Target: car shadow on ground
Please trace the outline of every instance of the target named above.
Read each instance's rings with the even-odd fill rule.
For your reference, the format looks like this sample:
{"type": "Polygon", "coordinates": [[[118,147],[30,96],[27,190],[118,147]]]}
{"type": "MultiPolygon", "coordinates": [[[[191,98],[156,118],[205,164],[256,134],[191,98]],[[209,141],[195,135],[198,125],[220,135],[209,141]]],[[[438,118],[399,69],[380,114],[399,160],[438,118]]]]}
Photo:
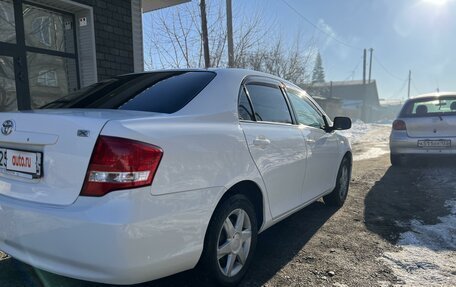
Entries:
{"type": "Polygon", "coordinates": [[[454,159],[447,158],[433,159],[426,158],[422,159],[409,160],[405,166],[397,167],[390,167],[381,179],[375,183],[365,198],[365,202],[364,219],[367,229],[379,235],[393,244],[397,243],[401,233],[411,230],[408,224],[413,220],[417,220],[423,224],[430,225],[434,225],[440,222],[439,217],[447,216],[450,212],[445,206],[445,201],[456,198],[456,164],[454,159]]]}
{"type": "MultiPolygon", "coordinates": [[[[338,209],[326,206],[321,200],[308,206],[290,217],[275,225],[259,235],[257,247],[250,269],[242,283],[241,286],[261,286],[276,274],[280,269],[291,261],[313,236],[323,225],[338,209]]],[[[36,269],[28,265],[11,258],[0,261],[0,282],[8,282],[4,287],[32,286],[47,287],[55,286],[76,287],[85,286],[89,287],[102,286],[106,287],[111,285],[93,283],[67,278],[36,269]]],[[[158,280],[136,285],[134,287],[141,287],[152,286],[156,287],[179,286],[213,286],[195,270],[191,270],[158,280]]]]}

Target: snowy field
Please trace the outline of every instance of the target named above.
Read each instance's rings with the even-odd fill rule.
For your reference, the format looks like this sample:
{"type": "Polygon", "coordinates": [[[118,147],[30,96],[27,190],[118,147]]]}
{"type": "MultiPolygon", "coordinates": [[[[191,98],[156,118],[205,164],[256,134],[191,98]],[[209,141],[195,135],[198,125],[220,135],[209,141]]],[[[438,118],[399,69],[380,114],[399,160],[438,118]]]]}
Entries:
{"type": "Polygon", "coordinates": [[[378,124],[366,123],[358,120],[352,123],[352,128],[345,131],[339,131],[339,133],[347,137],[351,142],[353,149],[353,157],[354,161],[376,158],[389,152],[389,148],[388,144],[389,140],[389,133],[391,128],[391,124],[378,124]]]}

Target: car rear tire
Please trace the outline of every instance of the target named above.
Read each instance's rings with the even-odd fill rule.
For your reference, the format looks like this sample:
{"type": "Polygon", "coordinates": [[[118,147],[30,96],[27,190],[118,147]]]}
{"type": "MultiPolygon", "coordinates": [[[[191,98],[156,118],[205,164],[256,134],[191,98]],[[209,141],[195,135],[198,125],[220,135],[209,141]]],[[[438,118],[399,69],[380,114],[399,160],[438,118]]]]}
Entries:
{"type": "Polygon", "coordinates": [[[390,154],[390,161],[392,166],[402,166],[403,164],[403,160],[401,156],[396,154],[390,154]]]}
{"type": "Polygon", "coordinates": [[[246,273],[248,268],[251,263],[257,240],[258,229],[254,207],[247,197],[241,194],[236,194],[225,200],[215,211],[208,228],[205,240],[205,245],[201,259],[201,266],[202,270],[216,285],[225,286],[237,286],[246,273]]]}
{"type": "Polygon", "coordinates": [[[349,186],[351,175],[351,165],[350,160],[346,157],[344,157],[340,165],[337,177],[336,186],[333,191],[329,194],[323,197],[325,203],[329,205],[338,207],[342,207],[346,199],[348,194],[349,186]]]}

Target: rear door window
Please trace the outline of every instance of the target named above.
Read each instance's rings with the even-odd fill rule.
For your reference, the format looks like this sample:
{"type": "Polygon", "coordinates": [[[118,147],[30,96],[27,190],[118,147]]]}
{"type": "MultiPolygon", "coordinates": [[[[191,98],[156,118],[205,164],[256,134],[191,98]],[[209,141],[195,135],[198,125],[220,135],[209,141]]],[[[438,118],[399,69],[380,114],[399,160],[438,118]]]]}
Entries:
{"type": "Polygon", "coordinates": [[[287,123],[291,124],[292,120],[290,112],[286,101],[282,92],[279,87],[275,87],[267,85],[253,84],[247,84],[246,86],[252,103],[255,114],[256,120],[260,121],[282,123],[287,123]]]}
{"type": "Polygon", "coordinates": [[[239,119],[241,120],[245,120],[254,121],[255,119],[251,105],[244,88],[241,88],[241,92],[240,92],[238,109],[239,119]]]}

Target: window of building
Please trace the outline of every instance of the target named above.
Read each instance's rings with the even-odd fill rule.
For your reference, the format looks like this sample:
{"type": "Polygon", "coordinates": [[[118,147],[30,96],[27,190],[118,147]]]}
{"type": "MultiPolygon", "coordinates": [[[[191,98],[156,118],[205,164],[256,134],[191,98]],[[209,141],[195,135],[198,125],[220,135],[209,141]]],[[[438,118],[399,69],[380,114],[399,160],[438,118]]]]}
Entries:
{"type": "Polygon", "coordinates": [[[39,71],[38,73],[37,84],[41,85],[42,86],[53,87],[57,87],[58,86],[58,82],[57,75],[56,71],[48,71],[44,70],[46,71],[39,71]]]}
{"type": "Polygon", "coordinates": [[[0,42],[12,43],[16,43],[15,23],[14,12],[13,2],[10,0],[0,0],[0,42]]]}
{"type": "Polygon", "coordinates": [[[24,23],[25,37],[26,45],[32,47],[67,53],[74,53],[75,47],[74,29],[72,24],[74,19],[70,14],[62,13],[28,4],[24,4],[23,7],[24,23]]]}
{"type": "Polygon", "coordinates": [[[32,20],[32,35],[42,44],[48,47],[52,47],[52,36],[51,38],[52,30],[52,20],[51,18],[46,16],[41,16],[43,17],[38,17],[32,20]]]}

